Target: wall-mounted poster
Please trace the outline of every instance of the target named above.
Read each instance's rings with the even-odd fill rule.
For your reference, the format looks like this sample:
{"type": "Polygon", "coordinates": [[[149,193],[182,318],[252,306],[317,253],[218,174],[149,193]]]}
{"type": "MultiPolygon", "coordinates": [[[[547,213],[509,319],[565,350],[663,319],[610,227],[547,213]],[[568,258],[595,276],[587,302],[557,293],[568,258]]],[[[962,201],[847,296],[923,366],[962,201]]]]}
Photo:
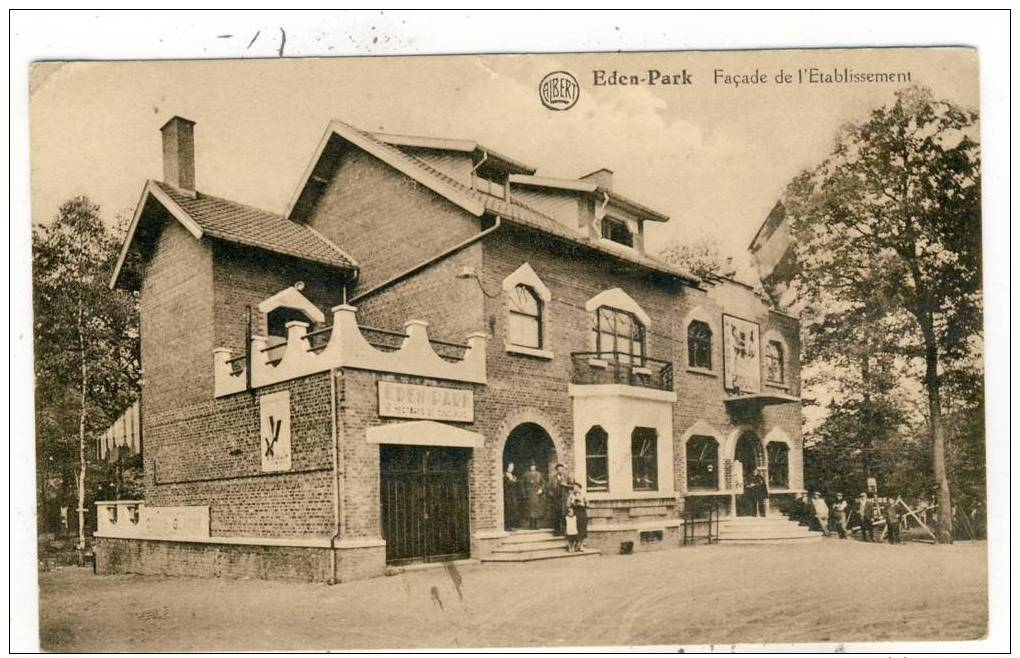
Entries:
{"type": "Polygon", "coordinates": [[[760,381],[761,377],[759,328],[758,324],[724,314],[723,319],[724,381],[725,388],[743,393],[760,393],[760,381]]]}
{"type": "Polygon", "coordinates": [[[260,442],[261,464],[262,472],[286,471],[291,469],[290,391],[282,391],[260,397],[260,442]]]}

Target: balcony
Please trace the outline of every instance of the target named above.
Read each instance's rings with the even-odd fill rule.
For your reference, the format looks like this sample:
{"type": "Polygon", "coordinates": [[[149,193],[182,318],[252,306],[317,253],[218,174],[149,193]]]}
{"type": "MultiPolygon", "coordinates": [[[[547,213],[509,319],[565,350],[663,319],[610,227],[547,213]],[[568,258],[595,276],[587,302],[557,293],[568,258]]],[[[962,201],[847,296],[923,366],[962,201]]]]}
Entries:
{"type": "Polygon", "coordinates": [[[582,385],[602,385],[611,384],[626,385],[662,391],[673,391],[673,368],[671,362],[645,357],[639,360],[628,354],[616,352],[572,352],[572,383],[582,385]]]}

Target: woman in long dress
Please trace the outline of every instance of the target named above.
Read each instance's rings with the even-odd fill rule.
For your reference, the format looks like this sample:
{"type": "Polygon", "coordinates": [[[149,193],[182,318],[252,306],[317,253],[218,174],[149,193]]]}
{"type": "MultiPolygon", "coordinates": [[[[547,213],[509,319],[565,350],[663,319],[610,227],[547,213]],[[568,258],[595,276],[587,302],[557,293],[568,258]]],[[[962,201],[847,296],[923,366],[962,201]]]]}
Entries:
{"type": "Polygon", "coordinates": [[[531,463],[528,470],[523,477],[525,511],[530,529],[536,529],[544,514],[543,495],[545,491],[545,480],[541,473],[537,471],[535,464],[531,463]]]}
{"type": "Polygon", "coordinates": [[[577,520],[577,527],[578,533],[577,546],[578,550],[583,550],[587,532],[588,523],[587,502],[582,485],[578,482],[574,482],[572,490],[568,498],[567,505],[574,510],[574,514],[577,520]]]}
{"type": "Polygon", "coordinates": [[[509,531],[519,524],[518,513],[519,481],[514,471],[514,462],[509,462],[504,473],[503,483],[504,501],[504,520],[505,530],[509,531]]]}

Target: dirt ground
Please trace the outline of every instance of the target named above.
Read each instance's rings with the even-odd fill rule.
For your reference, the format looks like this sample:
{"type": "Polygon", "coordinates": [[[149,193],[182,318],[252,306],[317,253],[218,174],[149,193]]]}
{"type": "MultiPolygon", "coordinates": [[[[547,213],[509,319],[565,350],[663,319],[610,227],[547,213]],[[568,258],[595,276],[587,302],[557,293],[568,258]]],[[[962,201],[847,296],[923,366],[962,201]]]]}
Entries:
{"type": "Polygon", "coordinates": [[[961,542],[951,546],[912,544],[894,546],[829,539],[810,545],[692,547],[640,554],[518,564],[471,564],[456,568],[436,568],[341,585],[94,575],[87,569],[64,568],[40,574],[41,646],[51,652],[354,649],[456,647],[664,645],[962,640],[983,637],[987,627],[987,554],[985,542],[961,542]]]}

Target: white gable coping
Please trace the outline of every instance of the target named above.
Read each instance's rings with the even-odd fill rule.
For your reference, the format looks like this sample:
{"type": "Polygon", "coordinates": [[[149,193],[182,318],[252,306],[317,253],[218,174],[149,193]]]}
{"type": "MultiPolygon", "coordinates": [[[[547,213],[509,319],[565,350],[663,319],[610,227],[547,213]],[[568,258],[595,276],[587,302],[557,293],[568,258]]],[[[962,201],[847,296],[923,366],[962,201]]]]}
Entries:
{"type": "Polygon", "coordinates": [[[484,436],[478,433],[435,421],[412,421],[408,422],[395,423],[371,427],[366,430],[367,443],[468,448],[481,448],[484,444],[484,436]]]}
{"type": "Polygon", "coordinates": [[[290,286],[278,292],[259,303],[258,309],[261,313],[266,314],[280,307],[294,308],[301,311],[311,320],[317,323],[325,323],[325,314],[294,287],[290,286]]]}
{"type": "Polygon", "coordinates": [[[505,278],[502,283],[502,289],[508,292],[512,290],[518,285],[525,285],[533,289],[543,302],[549,302],[551,299],[551,292],[534,270],[529,263],[526,262],[505,278]]]}
{"type": "Polygon", "coordinates": [[[145,206],[150,196],[156,200],[190,233],[198,240],[203,236],[203,229],[168,195],[151,179],[147,180],[131,221],[108,285],[110,289],[114,289],[131,246],[145,206]]]}
{"type": "Polygon", "coordinates": [[[585,310],[590,312],[602,306],[610,307],[632,313],[639,319],[646,328],[650,326],[650,318],[647,314],[636,301],[620,288],[613,288],[600,293],[588,300],[585,305],[585,310]]]}

